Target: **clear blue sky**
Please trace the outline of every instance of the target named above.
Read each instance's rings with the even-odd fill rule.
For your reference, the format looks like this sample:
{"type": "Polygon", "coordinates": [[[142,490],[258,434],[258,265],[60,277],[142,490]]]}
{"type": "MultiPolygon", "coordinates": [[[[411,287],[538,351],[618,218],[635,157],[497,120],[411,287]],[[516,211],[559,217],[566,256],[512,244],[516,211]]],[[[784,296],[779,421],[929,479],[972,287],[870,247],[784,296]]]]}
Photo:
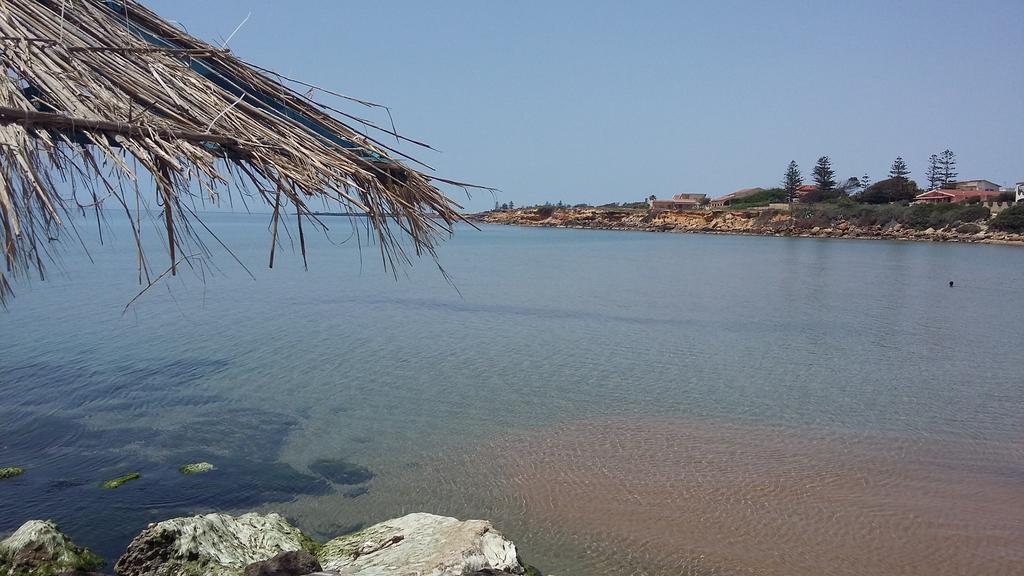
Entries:
{"type": "MultiPolygon", "coordinates": [[[[181,22],[193,34],[210,41],[224,39],[251,12],[250,19],[229,44],[242,58],[294,77],[391,106],[400,132],[429,142],[444,153],[413,152],[438,169],[438,175],[499,187],[499,200],[525,204],[547,201],[586,202],[636,201],[652,193],[662,198],[683,191],[720,195],[742,187],[778,185],[788,161],[795,158],[807,176],[817,156],[830,155],[839,175],[883,178],[895,156],[903,155],[920,183],[928,155],[950,148],[957,154],[961,178],[987,178],[1006,185],[1024,179],[1024,1],[786,2],[576,1],[406,1],[149,0],[147,4],[167,18],[181,22]]],[[[482,209],[494,205],[489,193],[476,193],[468,207],[482,209]]]]}

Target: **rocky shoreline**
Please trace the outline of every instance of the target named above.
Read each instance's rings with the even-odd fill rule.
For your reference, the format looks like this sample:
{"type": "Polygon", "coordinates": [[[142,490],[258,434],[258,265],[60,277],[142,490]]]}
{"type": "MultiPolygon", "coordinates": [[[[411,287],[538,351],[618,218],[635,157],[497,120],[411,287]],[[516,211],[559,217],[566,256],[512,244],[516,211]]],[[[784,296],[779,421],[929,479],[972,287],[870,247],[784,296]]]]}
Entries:
{"type": "MultiPolygon", "coordinates": [[[[542,576],[538,570],[520,560],[515,545],[484,520],[463,520],[417,512],[320,543],[307,536],[276,513],[239,515],[213,514],[176,518],[149,525],[130,544],[112,568],[116,576],[378,576],[386,574],[394,576],[542,576]]],[[[106,563],[92,552],[73,543],[52,521],[30,520],[0,543],[0,576],[101,576],[106,563]]]]}
{"type": "Polygon", "coordinates": [[[471,220],[484,223],[522,226],[610,230],[799,237],[870,239],[1024,245],[1024,235],[991,230],[985,222],[956,222],[946,226],[919,229],[894,222],[875,225],[859,225],[846,219],[822,220],[795,220],[788,212],[769,210],[740,210],[673,212],[652,212],[638,209],[572,208],[541,207],[488,212],[472,215],[471,220]]]}

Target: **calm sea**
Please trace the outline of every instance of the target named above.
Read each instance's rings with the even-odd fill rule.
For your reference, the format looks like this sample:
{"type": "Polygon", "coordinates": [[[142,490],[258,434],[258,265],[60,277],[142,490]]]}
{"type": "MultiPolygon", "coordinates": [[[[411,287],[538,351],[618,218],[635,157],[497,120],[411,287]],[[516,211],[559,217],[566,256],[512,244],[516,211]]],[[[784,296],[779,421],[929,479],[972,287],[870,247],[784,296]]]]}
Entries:
{"type": "MultiPolygon", "coordinates": [[[[1024,251],[1015,247],[839,240],[715,236],[463,226],[440,250],[451,285],[428,259],[394,275],[382,268],[379,253],[343,218],[327,218],[331,237],[305,230],[311,260],[306,272],[286,233],[274,270],[268,269],[268,216],[210,213],[204,218],[256,277],[252,277],[211,239],[212,259],[156,286],[122,314],[139,287],[131,238],[125,219],[110,212],[102,246],[88,221],[78,222],[89,256],[71,243],[46,282],[21,283],[10,310],[0,315],[0,466],[24,466],[27,474],[0,483],[0,533],[33,518],[53,518],[75,539],[113,560],[148,522],[203,511],[279,510],[307,532],[324,538],[413,510],[490,519],[519,545],[523,558],[559,576],[606,574],[1020,574],[1024,569],[1024,251]],[[372,470],[374,478],[358,485],[336,484],[315,471],[319,459],[340,459],[372,470]],[[143,477],[112,491],[98,488],[99,482],[135,470],[143,477]],[[217,467],[206,475],[182,476],[175,468],[202,459],[217,467]]],[[[159,274],[168,258],[155,243],[148,254],[159,274]]]]}

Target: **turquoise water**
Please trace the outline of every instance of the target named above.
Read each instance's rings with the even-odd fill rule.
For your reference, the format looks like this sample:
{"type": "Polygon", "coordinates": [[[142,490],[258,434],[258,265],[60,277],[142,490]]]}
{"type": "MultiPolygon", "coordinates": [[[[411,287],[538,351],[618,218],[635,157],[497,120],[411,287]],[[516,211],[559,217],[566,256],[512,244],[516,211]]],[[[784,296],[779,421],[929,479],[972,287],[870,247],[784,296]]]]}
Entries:
{"type": "MultiPolygon", "coordinates": [[[[493,518],[530,559],[558,574],[620,573],[598,527],[579,537],[570,522],[538,517],[492,465],[506,456],[496,450],[509,437],[558,437],[562,426],[625,420],[781,427],[826,436],[830,446],[862,446],[867,435],[898,439],[887,444],[949,451],[947,467],[988,467],[995,478],[1024,488],[1023,428],[1024,248],[996,246],[717,236],[463,226],[441,249],[441,263],[454,280],[452,285],[425,259],[393,276],[344,218],[329,218],[330,239],[305,231],[311,261],[307,272],[286,237],[274,270],[268,269],[268,216],[210,213],[206,221],[254,274],[254,279],[211,242],[214,258],[153,288],[125,313],[121,311],[139,290],[127,222],[111,212],[103,246],[87,222],[80,223],[92,261],[71,245],[46,282],[20,283],[10,310],[0,315],[0,466],[24,466],[29,473],[0,484],[0,533],[33,518],[55,518],[75,539],[113,560],[146,522],[204,510],[278,510],[321,538],[412,510],[493,518]],[[308,469],[320,458],[342,459],[371,469],[376,477],[358,486],[338,485],[308,469]],[[195,478],[178,475],[176,466],[199,459],[214,463],[218,470],[195,478]],[[99,481],[137,470],[143,478],[112,492],[97,488],[99,481]]],[[[1022,525],[1010,519],[1008,563],[1021,559],[1022,525]]],[[[631,557],[636,574],[670,573],[656,554],[650,567],[631,557]]],[[[148,253],[157,268],[167,260],[155,243],[148,253]]],[[[1015,515],[1021,500],[1007,503],[1015,515]]]]}

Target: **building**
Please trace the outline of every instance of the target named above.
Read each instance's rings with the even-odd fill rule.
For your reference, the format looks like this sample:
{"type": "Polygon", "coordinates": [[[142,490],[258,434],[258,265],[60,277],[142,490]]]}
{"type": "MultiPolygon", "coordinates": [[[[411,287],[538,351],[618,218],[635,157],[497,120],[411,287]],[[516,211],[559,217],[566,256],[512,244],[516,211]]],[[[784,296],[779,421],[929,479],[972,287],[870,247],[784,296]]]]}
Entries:
{"type": "Polygon", "coordinates": [[[670,200],[659,200],[652,198],[648,200],[649,207],[653,211],[673,211],[698,209],[707,198],[706,194],[685,193],[674,195],[670,200]]]}
{"type": "Polygon", "coordinates": [[[711,200],[709,204],[711,208],[721,208],[729,205],[734,201],[739,199],[748,197],[763,191],[763,189],[759,187],[752,187],[739,190],[711,200]]]}
{"type": "Polygon", "coordinates": [[[1024,182],[1018,182],[1015,187],[1015,202],[1024,202],[1024,182]]]}
{"type": "Polygon", "coordinates": [[[934,189],[918,195],[914,198],[914,203],[934,204],[951,203],[963,203],[975,199],[982,202],[994,201],[1000,194],[999,189],[993,190],[934,189]]]}
{"type": "Polygon", "coordinates": [[[809,194],[818,190],[817,186],[813,185],[800,185],[796,190],[796,198],[797,200],[801,199],[805,197],[809,194]]]}
{"type": "Polygon", "coordinates": [[[955,189],[969,191],[1000,191],[1000,185],[991,181],[980,179],[978,180],[973,180],[959,181],[955,183],[955,189]]]}

